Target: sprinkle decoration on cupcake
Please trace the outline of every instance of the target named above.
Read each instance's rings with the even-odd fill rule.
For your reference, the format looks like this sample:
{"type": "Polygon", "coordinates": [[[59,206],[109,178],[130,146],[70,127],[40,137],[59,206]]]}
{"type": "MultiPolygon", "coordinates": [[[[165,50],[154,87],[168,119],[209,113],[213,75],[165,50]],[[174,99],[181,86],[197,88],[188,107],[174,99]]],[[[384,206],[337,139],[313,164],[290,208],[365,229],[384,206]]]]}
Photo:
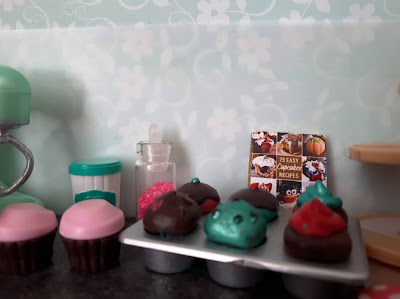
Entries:
{"type": "Polygon", "coordinates": [[[346,224],[340,215],[334,212],[319,200],[315,198],[311,201],[306,203],[299,209],[293,213],[287,226],[284,233],[284,239],[285,247],[289,254],[295,257],[302,259],[320,262],[336,262],[345,261],[349,257],[352,246],[350,237],[346,229],[346,224]]]}

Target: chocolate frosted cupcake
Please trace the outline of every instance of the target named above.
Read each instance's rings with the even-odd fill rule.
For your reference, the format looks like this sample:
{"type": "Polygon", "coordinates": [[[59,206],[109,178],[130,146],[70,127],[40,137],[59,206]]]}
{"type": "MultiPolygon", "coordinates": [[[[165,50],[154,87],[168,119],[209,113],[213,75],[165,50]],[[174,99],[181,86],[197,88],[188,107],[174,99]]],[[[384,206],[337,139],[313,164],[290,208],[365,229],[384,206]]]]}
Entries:
{"type": "Polygon", "coordinates": [[[183,235],[189,233],[193,230],[201,216],[201,210],[198,204],[194,200],[184,193],[175,191],[165,193],[160,196],[156,197],[146,210],[143,220],[143,225],[146,231],[150,233],[162,236],[169,235],[183,235]]]}
{"type": "Polygon", "coordinates": [[[348,219],[347,213],[342,207],[342,200],[339,198],[334,196],[325,186],[320,180],[317,180],[315,184],[307,188],[306,191],[299,195],[297,200],[297,204],[294,208],[294,212],[295,211],[304,204],[316,198],[318,199],[325,205],[341,216],[347,225],[348,219]]]}
{"type": "Polygon", "coordinates": [[[351,240],[346,229],[346,225],[342,217],[335,213],[316,198],[311,201],[306,203],[299,209],[293,213],[287,226],[284,233],[284,242],[287,252],[291,255],[298,258],[312,261],[323,262],[339,262],[344,261],[349,257],[352,247],[351,240]]]}
{"type": "Polygon", "coordinates": [[[90,199],[75,204],[65,211],[61,219],[59,232],[68,254],[68,258],[71,266],[71,270],[81,272],[98,272],[106,270],[118,265],[119,261],[120,244],[118,240],[118,235],[125,225],[125,219],[122,211],[104,200],[100,199],[90,199]]]}
{"type": "Polygon", "coordinates": [[[28,274],[42,269],[52,264],[53,246],[53,242],[55,237],[57,225],[57,220],[54,212],[46,209],[34,203],[17,203],[6,206],[0,213],[0,272],[8,274],[28,274]]]}
{"type": "Polygon", "coordinates": [[[249,188],[245,188],[238,191],[232,194],[229,199],[232,200],[236,199],[240,199],[245,201],[257,209],[258,213],[264,217],[265,221],[269,222],[276,219],[279,211],[279,204],[277,199],[275,196],[268,192],[258,188],[260,184],[256,183],[252,183],[249,188]]]}
{"type": "MultiPolygon", "coordinates": [[[[184,193],[175,191],[171,191],[156,197],[146,210],[143,220],[143,227],[149,233],[162,237],[170,237],[177,236],[178,238],[189,233],[196,227],[197,223],[200,218],[202,213],[200,207],[194,200],[184,193]]],[[[192,265],[194,258],[187,256],[151,249],[144,249],[146,267],[151,270],[158,273],[169,274],[182,272],[188,270],[192,265]]]]}
{"type": "Polygon", "coordinates": [[[191,182],[183,185],[177,191],[183,192],[196,201],[196,202],[200,207],[203,214],[207,214],[213,210],[220,202],[220,198],[217,191],[209,185],[201,182],[198,178],[193,178],[191,182]]]}

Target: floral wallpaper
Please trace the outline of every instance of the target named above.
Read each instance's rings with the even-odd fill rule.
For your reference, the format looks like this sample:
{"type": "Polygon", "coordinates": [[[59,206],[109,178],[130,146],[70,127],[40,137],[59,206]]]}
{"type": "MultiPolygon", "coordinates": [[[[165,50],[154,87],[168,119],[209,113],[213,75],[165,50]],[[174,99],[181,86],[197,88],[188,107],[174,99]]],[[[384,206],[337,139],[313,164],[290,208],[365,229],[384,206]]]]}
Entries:
{"type": "MultiPolygon", "coordinates": [[[[130,28],[101,28],[13,31],[0,31],[0,63],[16,68],[27,77],[32,87],[32,102],[31,123],[12,132],[31,149],[35,157],[34,172],[21,191],[42,199],[49,208],[61,214],[72,202],[71,184],[67,169],[70,161],[79,158],[109,156],[120,158],[123,163],[121,206],[128,215],[135,214],[134,165],[137,158],[135,146],[138,141],[146,139],[149,125],[154,122],[159,124],[165,138],[174,142],[174,158],[177,164],[178,186],[195,176],[215,187],[225,201],[235,189],[246,187],[251,130],[306,132],[326,135],[329,142],[327,168],[330,188],[343,199],[346,210],[352,215],[363,212],[388,211],[398,207],[398,193],[392,181],[400,177],[400,170],[389,166],[367,165],[348,160],[344,149],[355,143],[399,141],[400,104],[397,86],[400,79],[400,68],[398,23],[382,23],[370,4],[352,4],[345,24],[323,24],[312,26],[231,25],[199,26],[144,26],[143,21],[130,28]],[[352,23],[360,18],[373,21],[367,24],[352,23]]],[[[0,146],[0,177],[9,182],[23,171],[24,161],[9,148],[0,146]]],[[[292,12],[278,19],[280,23],[314,21],[309,17],[292,12]]],[[[224,1],[200,2],[198,11],[206,11],[211,4],[222,10],[227,6],[224,1]]],[[[2,0],[3,9],[18,9],[27,2],[2,0]]],[[[311,2],[309,10],[326,7],[327,1],[311,2]]],[[[205,20],[206,16],[196,16],[196,20],[205,20]]]]}
{"type": "MultiPolygon", "coordinates": [[[[36,160],[33,174],[21,191],[42,199],[48,207],[60,214],[72,203],[71,184],[67,169],[69,162],[78,158],[109,156],[120,158],[123,163],[121,206],[127,215],[135,215],[134,164],[137,158],[134,147],[138,141],[146,139],[149,125],[157,122],[162,129],[164,137],[174,142],[174,157],[177,163],[178,186],[196,176],[215,187],[224,200],[236,189],[246,186],[250,135],[251,130],[306,132],[326,135],[329,141],[328,156],[329,187],[344,200],[345,209],[352,215],[364,212],[390,211],[399,205],[393,201],[399,196],[391,181],[400,176],[400,169],[384,166],[365,165],[346,159],[345,148],[356,143],[399,141],[400,104],[397,86],[400,79],[399,37],[400,2],[396,0],[288,0],[284,1],[216,0],[185,1],[181,0],[122,0],[114,1],[92,0],[0,0],[0,63],[16,68],[27,77],[32,87],[32,103],[31,124],[12,132],[33,151],[36,160]],[[25,30],[50,28],[54,30],[25,30]]],[[[0,177],[9,183],[22,172],[25,163],[11,148],[4,146],[0,148],[0,177]]]]}
{"type": "Polygon", "coordinates": [[[347,1],[327,0],[271,0],[261,1],[239,0],[198,0],[194,1],[172,0],[122,0],[114,1],[92,0],[61,0],[57,1],[49,0],[0,0],[0,29],[35,29],[58,28],[91,27],[103,26],[116,27],[131,26],[140,22],[146,24],[205,24],[262,23],[292,22],[299,23],[331,22],[335,23],[352,22],[377,22],[381,21],[396,22],[400,21],[400,2],[396,0],[351,0],[347,1]]]}

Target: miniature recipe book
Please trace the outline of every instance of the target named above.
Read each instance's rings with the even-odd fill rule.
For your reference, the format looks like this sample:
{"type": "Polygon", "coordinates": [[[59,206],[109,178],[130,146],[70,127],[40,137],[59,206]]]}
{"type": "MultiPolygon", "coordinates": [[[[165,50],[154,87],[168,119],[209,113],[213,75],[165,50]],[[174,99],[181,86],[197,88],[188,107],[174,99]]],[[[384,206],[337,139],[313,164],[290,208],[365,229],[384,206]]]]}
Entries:
{"type": "Polygon", "coordinates": [[[287,208],[293,208],[296,204],[298,195],[303,192],[316,181],[320,180],[327,186],[326,163],[326,139],[324,135],[308,134],[297,134],[276,132],[256,131],[251,133],[251,141],[249,167],[248,183],[258,183],[260,188],[268,191],[278,198],[280,206],[287,208]]]}

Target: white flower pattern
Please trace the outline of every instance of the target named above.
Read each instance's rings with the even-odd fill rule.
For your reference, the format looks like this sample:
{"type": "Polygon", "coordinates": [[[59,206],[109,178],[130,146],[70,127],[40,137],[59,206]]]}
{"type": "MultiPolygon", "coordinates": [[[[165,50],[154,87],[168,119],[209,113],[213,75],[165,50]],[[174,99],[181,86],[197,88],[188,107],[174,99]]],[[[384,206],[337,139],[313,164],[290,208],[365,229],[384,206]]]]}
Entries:
{"type": "Polygon", "coordinates": [[[13,10],[14,6],[15,5],[20,6],[24,4],[24,0],[0,0],[0,7],[6,12],[11,12],[13,10]]]}
{"type": "Polygon", "coordinates": [[[230,4],[229,0],[208,0],[210,1],[202,0],[198,2],[197,7],[202,13],[197,16],[197,23],[202,24],[229,24],[230,20],[229,16],[224,13],[228,8],[230,4]]]}
{"type": "Polygon", "coordinates": [[[237,133],[241,132],[241,126],[237,120],[237,112],[234,108],[226,109],[219,107],[214,109],[213,114],[214,115],[207,120],[207,126],[211,131],[211,135],[216,139],[223,139],[230,142],[234,141],[237,133]]]}
{"type": "Polygon", "coordinates": [[[378,24],[382,21],[380,17],[374,15],[375,7],[372,3],[366,4],[362,9],[359,3],[355,3],[350,6],[350,10],[351,16],[348,16],[343,19],[344,24],[345,23],[353,24],[351,33],[352,35],[352,42],[357,44],[358,43],[369,43],[373,41],[375,36],[374,31],[375,28],[370,25],[374,25],[378,24]],[[365,28],[361,28],[361,22],[365,22],[370,23],[365,28]]]}
{"type": "Polygon", "coordinates": [[[279,24],[283,26],[282,40],[286,43],[297,49],[302,48],[305,44],[313,39],[314,35],[312,31],[307,29],[307,26],[298,26],[301,25],[311,25],[315,23],[315,19],[313,17],[309,17],[303,18],[300,13],[300,12],[296,10],[292,10],[290,13],[289,18],[283,17],[279,19],[279,24]]]}
{"type": "Polygon", "coordinates": [[[350,6],[350,10],[351,16],[348,16],[343,19],[344,22],[354,23],[362,21],[367,22],[381,22],[382,20],[379,16],[373,15],[375,11],[375,7],[372,3],[366,4],[362,9],[359,3],[355,3],[350,6]]]}
{"type": "Polygon", "coordinates": [[[240,37],[237,41],[237,45],[240,52],[238,59],[238,63],[246,65],[249,71],[255,71],[264,63],[268,62],[270,59],[270,55],[268,49],[270,46],[270,40],[266,37],[262,37],[256,32],[249,32],[249,33],[240,37]]]}
{"type": "Polygon", "coordinates": [[[127,54],[136,62],[140,62],[143,57],[149,57],[152,55],[153,37],[153,33],[151,30],[145,29],[143,23],[138,23],[140,24],[136,24],[134,32],[130,30],[124,34],[122,46],[123,51],[127,54]]]}
{"type": "Polygon", "coordinates": [[[148,79],[143,72],[142,66],[137,65],[130,69],[130,68],[123,66],[120,69],[116,78],[114,85],[119,89],[120,93],[123,98],[133,98],[137,99],[141,97],[143,92],[143,88],[147,85],[148,79]]]}
{"type": "Polygon", "coordinates": [[[298,10],[291,10],[289,17],[290,18],[285,17],[281,17],[279,20],[279,23],[283,25],[296,24],[313,24],[315,23],[315,19],[313,17],[309,17],[303,18],[298,10]]]}
{"type": "Polygon", "coordinates": [[[297,23],[305,23],[313,20],[320,22],[327,20],[334,23],[345,22],[378,22],[383,19],[397,22],[400,18],[400,1],[392,0],[375,0],[370,0],[365,4],[354,3],[350,4],[350,16],[347,15],[348,4],[343,1],[319,0],[301,0],[283,1],[271,0],[267,1],[229,0],[202,0],[192,1],[146,0],[121,0],[114,2],[98,0],[93,1],[71,0],[54,2],[54,0],[29,1],[21,0],[0,0],[0,12],[7,12],[7,19],[2,21],[10,25],[12,29],[40,29],[57,27],[68,28],[70,24],[75,23],[75,27],[131,27],[137,24],[185,25],[190,24],[207,24],[214,28],[216,24],[242,23],[240,24],[265,23],[274,24],[282,20],[297,23]],[[375,11],[375,7],[379,7],[379,11],[375,11]],[[21,23],[17,24],[18,19],[21,23]]]}
{"type": "MultiPolygon", "coordinates": [[[[85,78],[90,85],[95,84],[100,81],[109,80],[114,77],[115,67],[115,59],[108,50],[106,46],[100,48],[94,46],[94,41],[90,41],[90,38],[86,39],[84,44],[79,47],[75,46],[83,41],[77,37],[77,35],[67,31],[63,35],[65,38],[61,40],[59,44],[55,44],[56,50],[57,52],[61,48],[62,55],[71,58],[65,61],[66,66],[65,66],[67,73],[76,74],[80,79],[85,78]]],[[[58,32],[49,30],[45,36],[51,41],[58,32]]],[[[31,52],[31,51],[28,47],[28,51],[31,52]]]]}
{"type": "MultiPolygon", "coordinates": [[[[26,1],[22,8],[13,1],[13,13],[4,13],[4,0],[0,4],[0,28],[9,29],[55,28],[52,30],[38,30],[11,32],[1,31],[0,64],[7,64],[26,74],[34,92],[34,121],[21,132],[21,139],[32,145],[40,174],[54,160],[54,189],[65,185],[65,164],[77,156],[116,156],[124,161],[123,187],[127,198],[134,197],[134,189],[129,178],[134,169],[136,142],[147,137],[149,122],[157,122],[167,135],[181,150],[176,160],[179,170],[186,169],[187,177],[201,175],[217,188],[224,199],[232,192],[232,186],[246,185],[249,131],[254,130],[273,130],[324,133],[332,140],[331,156],[336,168],[346,172],[331,172],[351,213],[363,213],[391,203],[385,199],[395,197],[397,191],[387,187],[385,174],[378,176],[367,171],[359,178],[359,166],[348,162],[342,153],[344,148],[354,142],[370,142],[372,136],[379,141],[398,139],[400,105],[396,87],[399,79],[397,50],[400,46],[395,26],[386,23],[400,18],[383,12],[377,1],[317,1],[305,0],[301,3],[279,1],[229,1],[203,1],[203,11],[197,7],[198,0],[191,5],[186,1],[158,1],[160,7],[150,0],[142,9],[127,11],[118,8],[107,10],[109,1],[66,1],[82,7],[60,16],[48,8],[53,0],[26,1]],[[252,25],[224,26],[216,25],[212,33],[204,26],[173,26],[184,21],[196,24],[196,17],[204,13],[204,22],[236,23],[245,17],[252,25]],[[118,28],[77,29],[89,25],[92,19],[103,20],[96,14],[101,12],[106,20],[112,20],[118,28]],[[356,44],[352,25],[357,25],[359,37],[370,44],[356,44]],[[40,130],[45,139],[33,141],[31,131],[40,130]],[[60,152],[47,144],[58,144],[63,153],[62,164],[58,158],[60,152]],[[199,56],[200,78],[195,72],[195,58],[199,56]],[[368,32],[370,23],[382,23],[372,33],[368,32]],[[371,194],[390,193],[377,202],[371,194]],[[347,17],[356,24],[337,25],[347,17]],[[365,178],[376,181],[373,193],[365,178]],[[326,18],[331,23],[330,30],[321,24],[326,18]],[[367,208],[362,203],[358,198],[368,198],[367,208]],[[158,22],[172,26],[147,26],[158,22]],[[271,10],[263,14],[267,7],[260,7],[267,2],[271,10]],[[218,2],[220,10],[210,10],[218,2]],[[361,193],[354,195],[354,187],[361,193]],[[313,64],[317,57],[318,69],[313,64]],[[280,18],[282,26],[276,26],[280,18]],[[208,12],[217,19],[209,18],[208,12]],[[351,126],[355,120],[359,125],[351,126]]],[[[26,190],[46,199],[43,176],[32,176],[26,190]]],[[[68,187],[59,191],[62,201],[53,204],[60,215],[69,204],[68,187]]],[[[126,200],[122,207],[129,215],[134,215],[134,208],[130,209],[126,200]]],[[[182,181],[182,172],[178,171],[176,176],[182,181]]],[[[0,166],[0,178],[5,174],[0,166]]]]}

